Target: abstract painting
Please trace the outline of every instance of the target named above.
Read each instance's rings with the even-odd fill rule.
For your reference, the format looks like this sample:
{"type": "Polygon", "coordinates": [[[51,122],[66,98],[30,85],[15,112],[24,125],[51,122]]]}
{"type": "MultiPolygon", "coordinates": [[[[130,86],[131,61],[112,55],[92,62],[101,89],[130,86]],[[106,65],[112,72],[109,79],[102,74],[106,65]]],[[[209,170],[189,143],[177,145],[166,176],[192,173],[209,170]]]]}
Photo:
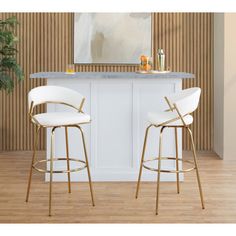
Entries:
{"type": "Polygon", "coordinates": [[[75,13],[74,22],[74,63],[98,63],[127,64],[138,64],[140,55],[144,54],[145,55],[151,56],[151,13],[75,13]]]}

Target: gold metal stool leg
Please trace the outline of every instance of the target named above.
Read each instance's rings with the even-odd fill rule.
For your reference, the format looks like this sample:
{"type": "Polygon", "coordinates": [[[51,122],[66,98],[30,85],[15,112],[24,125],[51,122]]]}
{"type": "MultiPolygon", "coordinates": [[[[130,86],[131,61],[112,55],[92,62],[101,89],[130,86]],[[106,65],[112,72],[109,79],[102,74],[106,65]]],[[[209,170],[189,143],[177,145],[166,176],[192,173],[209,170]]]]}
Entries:
{"type": "Polygon", "coordinates": [[[81,133],[83,145],[84,152],[87,169],[89,182],[89,184],[90,190],[92,202],[92,205],[95,206],[93,194],[93,191],[91,178],[89,165],[87,153],[86,147],[85,140],[82,128],[80,126],[76,126],[80,131],[81,133]]]}
{"type": "Polygon", "coordinates": [[[54,132],[56,128],[57,127],[54,127],[51,132],[51,146],[50,161],[50,177],[49,192],[49,216],[51,216],[51,211],[52,195],[52,189],[53,173],[53,163],[54,147],[54,132]]]}
{"type": "MultiPolygon", "coordinates": [[[[178,140],[177,127],[173,128],[175,129],[175,138],[176,154],[176,171],[179,171],[179,167],[178,154],[178,140]]],[[[177,192],[179,195],[180,190],[179,177],[179,172],[176,173],[177,187],[177,192]]]]}
{"type": "Polygon", "coordinates": [[[40,128],[40,126],[38,126],[36,130],[36,136],[35,140],[33,153],[31,165],[30,170],[28,184],[26,198],[26,202],[28,202],[30,190],[32,177],[33,166],[36,154],[36,150],[38,143],[38,136],[40,128]]]}
{"type": "Polygon", "coordinates": [[[205,209],[203,195],[202,189],[201,185],[199,172],[198,167],[196,155],[196,152],[194,142],[192,133],[191,129],[187,127],[187,129],[190,135],[191,139],[192,148],[193,152],[194,160],[196,172],[198,184],[200,195],[202,207],[202,209],[205,209]]]}
{"type": "Polygon", "coordinates": [[[158,211],[159,199],[159,194],[160,178],[161,163],[162,149],[162,137],[163,131],[165,128],[165,126],[164,126],[162,127],[161,127],[159,139],[159,151],[158,166],[157,184],[156,202],[156,215],[158,215],[158,211]]]}
{"type": "Polygon", "coordinates": [[[67,172],[68,178],[68,192],[71,193],[71,181],[70,174],[69,170],[70,172],[70,167],[69,154],[69,150],[68,135],[68,127],[65,127],[65,131],[66,145],[66,154],[67,162],[67,166],[68,174],[67,172]]]}
{"type": "Polygon", "coordinates": [[[137,200],[138,197],[139,190],[140,184],[140,183],[142,172],[143,164],[145,153],[147,140],[148,134],[150,127],[152,127],[152,125],[149,125],[146,129],[144,141],[143,147],[141,160],[140,165],[140,167],[138,179],[136,190],[136,194],[135,196],[137,200]]]}

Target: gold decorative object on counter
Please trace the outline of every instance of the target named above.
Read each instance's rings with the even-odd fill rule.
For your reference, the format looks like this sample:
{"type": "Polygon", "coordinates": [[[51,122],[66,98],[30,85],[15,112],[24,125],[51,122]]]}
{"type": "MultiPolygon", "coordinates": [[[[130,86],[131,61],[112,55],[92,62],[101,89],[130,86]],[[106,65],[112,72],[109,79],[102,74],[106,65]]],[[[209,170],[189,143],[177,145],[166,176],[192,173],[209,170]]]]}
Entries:
{"type": "Polygon", "coordinates": [[[165,57],[164,50],[162,49],[158,49],[157,56],[157,65],[158,71],[165,71],[165,57]]]}
{"type": "Polygon", "coordinates": [[[66,74],[75,74],[75,68],[74,64],[68,64],[66,68],[66,74]]]}
{"type": "Polygon", "coordinates": [[[161,74],[170,73],[171,71],[170,70],[162,71],[155,70],[145,71],[140,71],[142,70],[138,71],[135,73],[146,74],[161,74]]]}

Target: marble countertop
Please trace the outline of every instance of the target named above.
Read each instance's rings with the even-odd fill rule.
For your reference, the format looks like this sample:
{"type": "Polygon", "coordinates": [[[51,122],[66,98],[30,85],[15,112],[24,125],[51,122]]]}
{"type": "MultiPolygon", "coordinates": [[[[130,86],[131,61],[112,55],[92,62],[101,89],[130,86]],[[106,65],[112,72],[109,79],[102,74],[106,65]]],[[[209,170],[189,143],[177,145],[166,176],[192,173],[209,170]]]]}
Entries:
{"type": "Polygon", "coordinates": [[[67,74],[64,72],[39,72],[30,75],[30,78],[34,78],[59,79],[108,79],[112,79],[119,78],[128,79],[141,78],[139,79],[146,78],[151,78],[156,79],[160,78],[175,79],[184,79],[195,78],[194,74],[183,72],[171,72],[165,73],[145,74],[133,72],[77,72],[74,74],[67,74]]]}

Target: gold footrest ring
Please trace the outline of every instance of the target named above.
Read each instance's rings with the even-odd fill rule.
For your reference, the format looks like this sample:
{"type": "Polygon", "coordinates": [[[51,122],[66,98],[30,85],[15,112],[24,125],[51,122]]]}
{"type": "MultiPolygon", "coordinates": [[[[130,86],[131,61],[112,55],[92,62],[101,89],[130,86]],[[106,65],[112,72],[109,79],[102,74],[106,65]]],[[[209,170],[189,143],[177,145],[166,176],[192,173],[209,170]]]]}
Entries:
{"type": "MultiPolygon", "coordinates": [[[[85,164],[83,166],[76,168],[68,170],[54,170],[53,173],[67,173],[76,172],[84,169],[87,168],[86,162],[85,161],[73,158],[69,158],[69,161],[77,162],[85,164]]],[[[40,172],[46,173],[50,173],[50,170],[38,168],[37,166],[38,164],[50,162],[50,159],[46,159],[48,160],[40,160],[34,163],[32,167],[36,170],[40,172]]],[[[67,161],[67,158],[53,158],[53,161],[67,161]]]]}
{"type": "MultiPolygon", "coordinates": [[[[176,171],[178,170],[169,170],[161,169],[160,172],[167,173],[183,173],[191,171],[195,169],[196,169],[195,164],[193,162],[186,160],[178,159],[178,161],[184,162],[192,165],[193,167],[186,169],[176,171]]],[[[149,162],[155,161],[160,159],[163,160],[176,160],[176,158],[172,157],[160,157],[162,158],[157,157],[157,158],[150,159],[143,161],[143,166],[144,168],[149,170],[152,171],[158,172],[159,170],[155,168],[150,167],[145,165],[144,163],[149,162]]]]}

